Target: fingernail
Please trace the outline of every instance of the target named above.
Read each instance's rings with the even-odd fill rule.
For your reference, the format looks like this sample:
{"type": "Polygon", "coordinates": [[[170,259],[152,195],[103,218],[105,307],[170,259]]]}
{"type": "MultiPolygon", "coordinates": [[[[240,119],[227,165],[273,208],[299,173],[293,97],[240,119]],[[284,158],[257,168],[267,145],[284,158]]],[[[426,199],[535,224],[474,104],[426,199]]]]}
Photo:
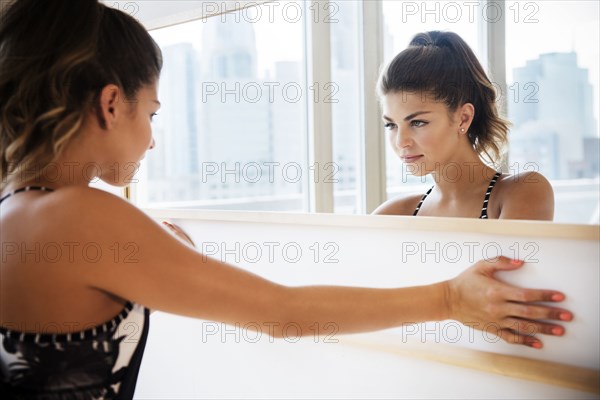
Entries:
{"type": "Polygon", "coordinates": [[[516,265],[520,265],[524,262],[523,261],[515,259],[512,259],[510,262],[511,264],[516,265]]]}
{"type": "Polygon", "coordinates": [[[564,295],[557,293],[556,293],[552,295],[551,299],[554,301],[559,301],[564,300],[564,295]]]}
{"type": "Polygon", "coordinates": [[[561,320],[568,321],[571,319],[571,315],[568,313],[563,313],[565,312],[561,313],[560,313],[559,317],[561,320]]]}
{"type": "Polygon", "coordinates": [[[542,346],[541,342],[532,342],[531,345],[531,347],[533,347],[537,349],[541,349],[542,347],[542,346]]]}
{"type": "Polygon", "coordinates": [[[563,330],[561,327],[555,327],[550,331],[555,335],[562,335],[564,331],[563,330]]]}

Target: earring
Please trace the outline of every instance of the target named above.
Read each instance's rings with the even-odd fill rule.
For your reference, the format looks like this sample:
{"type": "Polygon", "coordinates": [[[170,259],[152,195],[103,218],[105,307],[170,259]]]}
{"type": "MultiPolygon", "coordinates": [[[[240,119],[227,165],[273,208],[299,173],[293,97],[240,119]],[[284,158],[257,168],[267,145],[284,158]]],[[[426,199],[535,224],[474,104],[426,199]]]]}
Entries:
{"type": "Polygon", "coordinates": [[[466,131],[464,130],[466,129],[462,128],[460,129],[461,133],[464,133],[466,131]]]}

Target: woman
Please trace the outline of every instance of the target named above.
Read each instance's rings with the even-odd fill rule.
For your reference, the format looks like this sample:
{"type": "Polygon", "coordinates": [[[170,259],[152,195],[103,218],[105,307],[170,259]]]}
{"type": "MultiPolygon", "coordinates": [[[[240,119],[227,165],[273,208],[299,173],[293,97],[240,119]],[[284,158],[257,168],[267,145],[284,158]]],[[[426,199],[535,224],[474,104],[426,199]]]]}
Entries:
{"type": "Polygon", "coordinates": [[[557,291],[513,288],[494,279],[494,271],[518,269],[523,263],[502,258],[475,264],[454,279],[426,286],[396,289],[377,289],[323,286],[285,287],[205,256],[178,240],[134,206],[111,194],[88,187],[89,181],[96,177],[114,185],[125,186],[138,162],[153,145],[150,120],[159,108],[156,91],[161,65],[161,52],[141,25],[128,15],[92,0],[62,1],[18,0],[2,17],[0,24],[0,128],[2,188],[1,215],[2,250],[0,316],[2,391],[17,396],[48,399],[69,398],[132,397],[148,330],[149,309],[244,326],[249,322],[270,324],[269,334],[279,338],[286,323],[293,322],[303,328],[334,321],[340,333],[370,331],[418,321],[453,319],[483,328],[486,323],[497,324],[499,336],[510,342],[541,348],[541,340],[528,332],[562,335],[565,328],[549,320],[570,320],[573,314],[557,307],[535,304],[541,301],[561,302],[565,296],[557,291]]]}
{"type": "Polygon", "coordinates": [[[504,174],[489,166],[499,163],[507,139],[508,123],[499,116],[496,104],[497,98],[494,88],[469,46],[456,33],[433,31],[416,35],[405,50],[398,54],[381,73],[378,86],[386,129],[389,134],[389,142],[395,152],[406,165],[408,172],[417,176],[432,175],[436,184],[425,193],[400,196],[388,201],[375,210],[375,214],[464,217],[473,218],[552,220],[554,211],[553,191],[547,180],[537,172],[529,172],[512,175],[504,174]]]}

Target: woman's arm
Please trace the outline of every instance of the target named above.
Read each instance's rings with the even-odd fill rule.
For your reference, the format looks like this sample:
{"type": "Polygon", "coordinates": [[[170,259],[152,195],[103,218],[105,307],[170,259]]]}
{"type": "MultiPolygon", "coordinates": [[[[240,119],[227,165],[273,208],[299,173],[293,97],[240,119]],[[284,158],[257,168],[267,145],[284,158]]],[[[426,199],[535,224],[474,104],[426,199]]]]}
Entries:
{"type": "MultiPolygon", "coordinates": [[[[556,324],[532,321],[559,319],[561,309],[525,303],[543,301],[556,301],[565,297],[555,291],[516,289],[493,279],[495,270],[518,268],[505,259],[494,262],[480,262],[452,280],[431,285],[396,289],[377,289],[331,286],[286,287],[203,255],[181,242],[132,205],[110,194],[91,189],[69,188],[57,192],[54,215],[63,219],[55,234],[66,240],[75,239],[81,242],[95,242],[104,251],[100,260],[93,262],[80,257],[69,268],[77,268],[76,278],[81,284],[114,294],[154,309],[187,316],[241,325],[252,323],[274,327],[268,331],[274,337],[282,337],[282,327],[291,322],[299,324],[303,332],[312,332],[309,327],[334,323],[339,333],[363,332],[430,320],[455,319],[481,329],[489,321],[503,328],[514,327],[514,319],[521,318],[527,332],[549,333],[556,324]],[[108,249],[130,249],[118,255],[108,249]]],[[[524,335],[509,335],[500,333],[505,340],[532,345],[534,338],[524,335]]]]}

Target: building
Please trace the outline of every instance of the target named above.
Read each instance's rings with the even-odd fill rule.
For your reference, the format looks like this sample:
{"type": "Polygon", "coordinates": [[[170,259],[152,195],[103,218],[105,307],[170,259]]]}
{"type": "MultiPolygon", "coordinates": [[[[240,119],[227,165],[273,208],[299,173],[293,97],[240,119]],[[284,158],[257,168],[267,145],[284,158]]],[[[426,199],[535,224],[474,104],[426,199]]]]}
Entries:
{"type": "Polygon", "coordinates": [[[593,99],[592,88],[588,78],[588,70],[578,67],[576,52],[542,54],[537,59],[528,61],[524,67],[514,68],[514,82],[508,86],[507,98],[510,118],[514,125],[510,137],[510,164],[522,166],[527,163],[533,163],[541,166],[540,171],[552,179],[561,179],[591,177],[597,174],[597,169],[590,169],[586,162],[584,139],[598,137],[593,111],[593,99]],[[533,150],[532,144],[539,146],[537,150],[533,150]]]}

